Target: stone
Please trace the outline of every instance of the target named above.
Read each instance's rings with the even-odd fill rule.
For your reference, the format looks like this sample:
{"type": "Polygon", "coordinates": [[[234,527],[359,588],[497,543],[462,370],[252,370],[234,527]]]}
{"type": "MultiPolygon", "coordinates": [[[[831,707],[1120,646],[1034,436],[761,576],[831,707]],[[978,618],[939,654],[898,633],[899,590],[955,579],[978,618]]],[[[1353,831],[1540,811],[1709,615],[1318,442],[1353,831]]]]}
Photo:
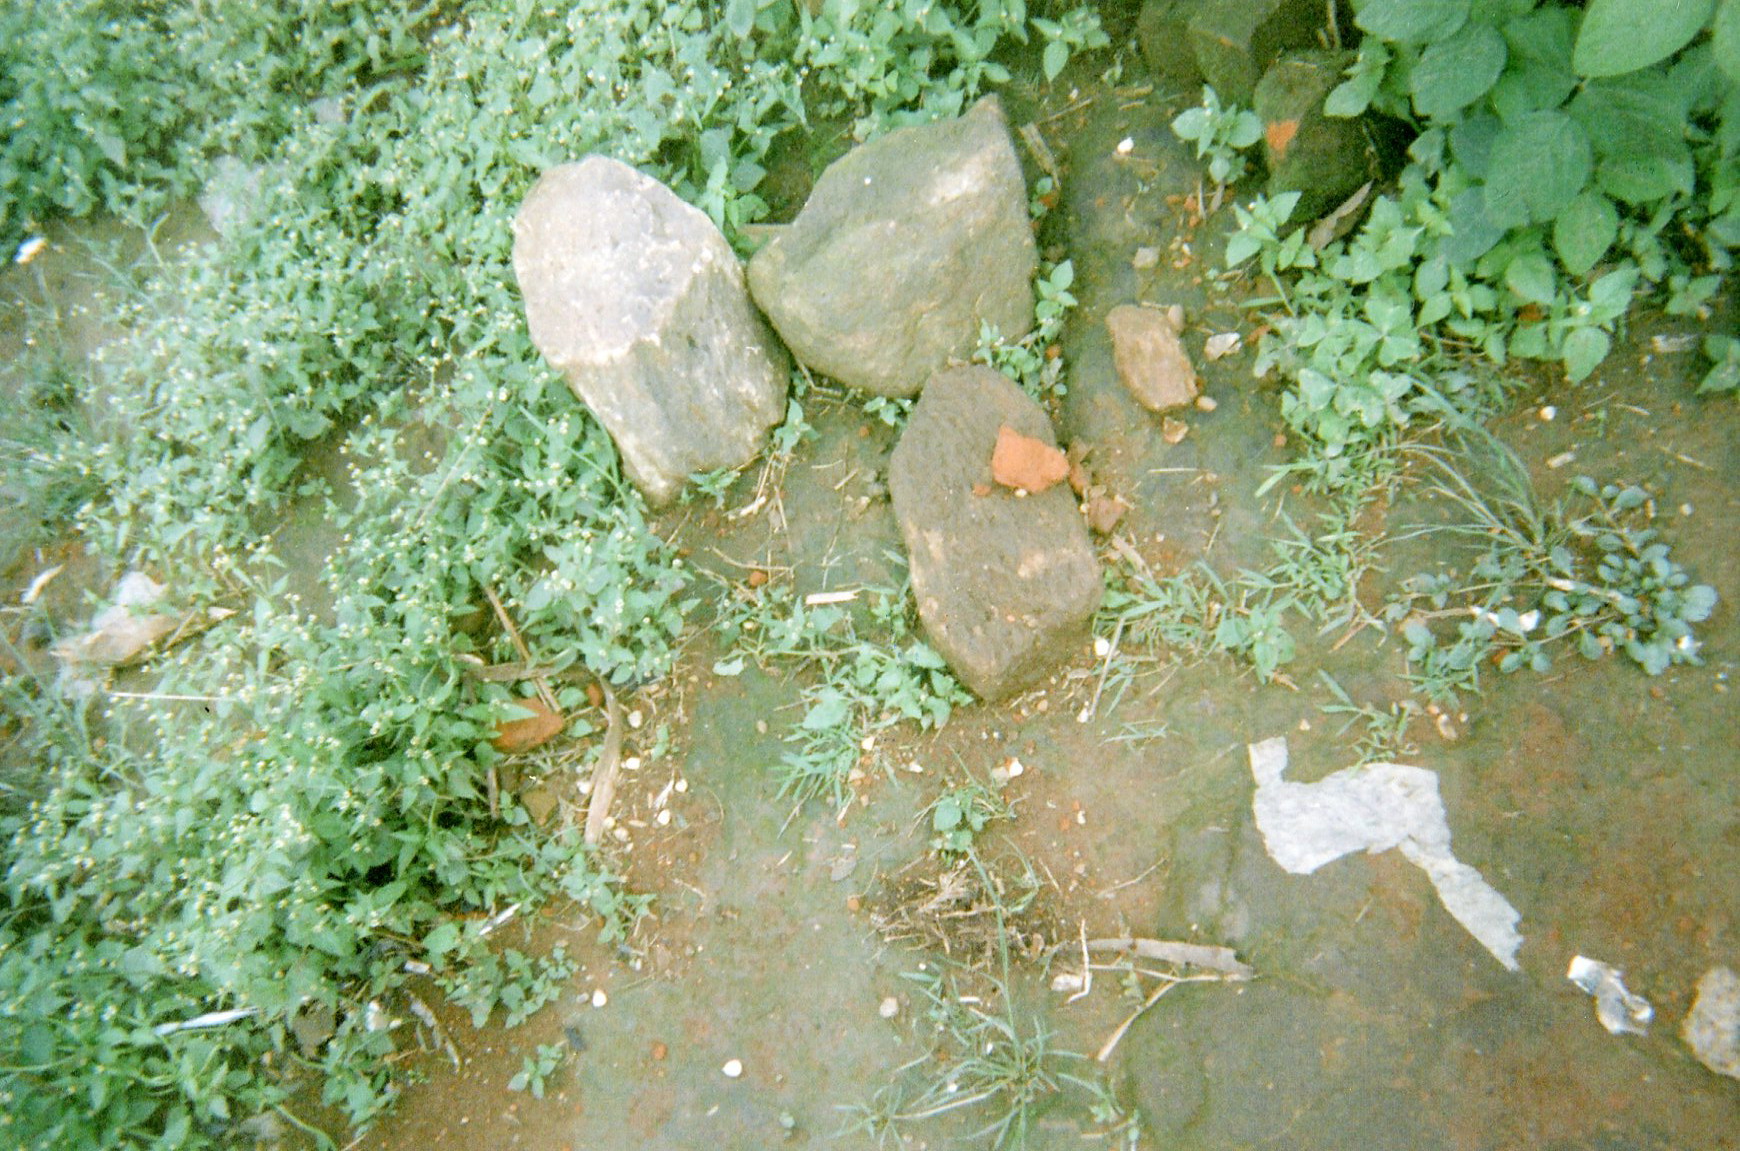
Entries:
{"type": "Polygon", "coordinates": [[[1190,45],[1188,31],[1191,12],[1197,7],[1196,0],[1146,0],[1139,13],[1136,25],[1136,36],[1144,59],[1155,78],[1187,92],[1202,85],[1202,74],[1190,45]]]}
{"type": "Polygon", "coordinates": [[[1266,191],[1272,196],[1292,190],[1302,195],[1290,218],[1293,223],[1305,223],[1336,207],[1365,182],[1378,174],[1379,165],[1362,120],[1324,116],[1322,109],[1327,93],[1339,83],[1352,54],[1313,51],[1293,54],[1277,62],[1263,76],[1254,96],[1254,109],[1264,125],[1264,157],[1270,176],[1266,191]]]}
{"type": "Polygon", "coordinates": [[[1056,446],[1045,412],[1015,384],[986,366],[965,366],[939,372],[927,383],[890,460],[888,484],[894,512],[908,552],[911,578],[920,617],[929,639],[963,683],[984,700],[996,701],[1032,685],[1084,647],[1101,594],[1100,568],[1071,490],[1062,483],[1038,494],[1023,494],[991,484],[991,459],[1002,426],[1056,446]]]}
{"type": "Polygon", "coordinates": [[[1179,308],[1163,309],[1142,305],[1119,305],[1108,312],[1106,323],[1112,339],[1114,364],[1120,381],[1144,406],[1155,412],[1163,412],[1192,404],[1200,391],[1200,383],[1193,365],[1181,342],[1182,312],[1179,308]]]}
{"type": "Polygon", "coordinates": [[[823,173],[800,214],[756,253],[747,267],[750,292],[796,357],[815,371],[874,394],[903,397],[918,394],[933,373],[975,350],[984,323],[1008,339],[1024,335],[1032,325],[1032,279],[1038,267],[1024,182],[1000,103],[986,96],[960,118],[895,130],[846,154],[823,173]]]}
{"type": "Polygon", "coordinates": [[[546,171],[526,197],[515,220],[513,259],[533,342],[612,435],[627,476],[655,507],[674,499],[690,474],[742,466],[760,451],[768,429],[784,418],[790,361],[750,302],[739,261],[712,221],[661,184],[619,161],[596,155],[546,171]]]}
{"type": "Polygon", "coordinates": [[[1312,48],[1317,44],[1317,34],[1325,25],[1326,9],[1323,0],[1209,0],[1189,6],[1188,33],[1190,47],[1203,80],[1215,89],[1223,104],[1250,106],[1260,77],[1283,52],[1312,48]]]}
{"type": "Polygon", "coordinates": [[[1700,978],[1694,1003],[1682,1026],[1682,1037],[1702,1064],[1714,1072],[1740,1080],[1740,975],[1726,967],[1717,966],[1710,969],[1700,978]]]}

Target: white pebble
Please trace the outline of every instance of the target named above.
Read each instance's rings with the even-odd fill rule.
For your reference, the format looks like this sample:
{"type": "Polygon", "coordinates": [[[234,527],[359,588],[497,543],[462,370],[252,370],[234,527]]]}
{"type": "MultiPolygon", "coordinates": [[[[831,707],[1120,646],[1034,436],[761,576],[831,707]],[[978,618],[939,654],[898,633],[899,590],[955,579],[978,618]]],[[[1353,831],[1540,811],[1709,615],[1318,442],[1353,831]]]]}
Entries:
{"type": "Polygon", "coordinates": [[[591,996],[591,1005],[596,1008],[601,1008],[607,1005],[608,1001],[608,997],[606,993],[601,987],[594,990],[591,996]]]}
{"type": "Polygon", "coordinates": [[[742,1075],[744,1070],[742,1061],[734,1058],[727,1061],[722,1068],[722,1072],[727,1078],[736,1079],[742,1075]]]}
{"type": "Polygon", "coordinates": [[[886,996],[879,1005],[879,1016],[884,1019],[892,1019],[899,1013],[899,1000],[893,996],[886,996]]]}

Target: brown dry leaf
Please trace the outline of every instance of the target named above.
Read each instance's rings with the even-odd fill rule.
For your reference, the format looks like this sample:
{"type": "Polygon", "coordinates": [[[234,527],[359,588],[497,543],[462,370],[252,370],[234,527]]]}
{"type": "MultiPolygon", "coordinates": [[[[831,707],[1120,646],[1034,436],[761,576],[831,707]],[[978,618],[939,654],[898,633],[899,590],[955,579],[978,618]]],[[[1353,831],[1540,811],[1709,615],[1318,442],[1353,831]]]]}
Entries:
{"type": "Polygon", "coordinates": [[[1061,450],[1038,439],[1023,435],[1004,424],[1000,428],[992,459],[993,480],[1006,487],[1021,489],[1033,494],[1040,493],[1065,478],[1070,473],[1067,458],[1061,450]]]}
{"type": "Polygon", "coordinates": [[[564,729],[565,720],[540,700],[534,697],[516,699],[513,705],[534,714],[523,718],[507,719],[498,722],[492,744],[495,749],[505,754],[513,754],[534,748],[553,738],[564,729]]]}

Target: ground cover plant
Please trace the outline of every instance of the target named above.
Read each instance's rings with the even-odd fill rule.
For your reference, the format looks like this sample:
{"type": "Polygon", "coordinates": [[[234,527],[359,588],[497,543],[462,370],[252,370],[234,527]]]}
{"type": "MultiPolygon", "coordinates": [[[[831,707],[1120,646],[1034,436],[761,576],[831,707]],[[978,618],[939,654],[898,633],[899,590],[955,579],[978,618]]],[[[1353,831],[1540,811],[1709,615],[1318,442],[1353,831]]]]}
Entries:
{"type": "MultiPolygon", "coordinates": [[[[208,21],[201,5],[171,3],[142,16],[97,3],[12,11],[1,92],[16,129],[0,162],[1,232],[16,237],[50,211],[149,213],[199,184],[214,153],[259,160],[259,199],[224,241],[159,276],[117,320],[130,333],[82,372],[100,419],[40,447],[45,473],[77,478],[75,531],[112,571],[149,569],[187,612],[222,605],[236,614],[157,660],[130,690],[73,703],[15,659],[4,683],[11,743],[0,829],[6,839],[0,939],[0,1115],[15,1146],[200,1146],[256,1130],[261,1115],[302,1125],[289,1100],[301,1067],[318,1068],[325,1101],[364,1124],[393,1098],[388,1025],[425,971],[482,1018],[523,1016],[561,975],[561,956],[525,956],[490,930],[555,898],[570,898],[619,939],[643,904],[601,871],[571,833],[537,830],[511,797],[493,794],[494,729],[528,688],[475,680],[467,668],[516,658],[515,637],[556,682],[562,709],[583,704],[582,675],[628,686],[668,669],[694,597],[686,567],[650,530],[638,499],[619,478],[610,441],[534,353],[521,326],[509,260],[512,210],[543,167],[596,150],[658,174],[732,232],[767,211],[757,192],[772,141],[817,119],[849,122],[854,135],[960,110],[982,85],[1009,78],[998,48],[1031,37],[1051,75],[1098,31],[1092,17],[1005,4],[862,6],[846,3],[584,3],[559,10],[485,0],[389,13],[359,2],[208,21]],[[277,529],[295,499],[324,499],[339,538],[317,604],[303,602],[282,575],[277,529]],[[233,69],[264,42],[276,84],[233,69]],[[339,462],[324,479],[305,463],[316,444],[339,462]],[[513,628],[490,624],[492,600],[513,628]]],[[[851,675],[937,671],[906,654],[851,675]]],[[[556,1068],[541,1053],[524,1076],[533,1090],[556,1068]]],[[[951,698],[946,688],[913,701],[928,716],[951,698]]]]}
{"type": "MultiPolygon", "coordinates": [[[[1224,260],[1261,285],[1251,301],[1267,324],[1256,372],[1282,381],[1281,412],[1303,450],[1271,483],[1300,482],[1332,502],[1324,530],[1274,569],[1210,589],[1189,572],[1163,586],[1137,572],[1114,591],[1111,618],[1249,657],[1266,679],[1292,652],[1290,641],[1261,645],[1245,631],[1284,632],[1295,589],[1312,588],[1316,620],[1327,597],[1361,611],[1350,594],[1375,542],[1350,529],[1370,501],[1393,493],[1409,462],[1428,461],[1429,486],[1469,515],[1462,534],[1487,541],[1463,585],[1423,576],[1386,611],[1392,622],[1406,617],[1409,675],[1433,701],[1478,688],[1480,667],[1545,669],[1556,641],[1590,658],[1621,650],[1651,674],[1698,657],[1690,625],[1707,617],[1715,592],[1689,580],[1651,529],[1618,524],[1649,498],[1634,485],[1579,478],[1574,495],[1596,503],[1591,514],[1525,512],[1541,503],[1516,460],[1478,425],[1507,403],[1503,367],[1515,359],[1552,361],[1575,383],[1599,367],[1635,298],[1655,290],[1668,314],[1704,315],[1740,243],[1740,39],[1734,5],[1690,4],[1657,22],[1652,4],[1599,0],[1583,10],[1530,0],[1487,3],[1369,0],[1356,6],[1357,54],[1324,106],[1329,117],[1378,112],[1407,124],[1415,134],[1393,186],[1349,207],[1363,218],[1347,238],[1291,218],[1300,196],[1292,191],[1240,204],[1224,260]],[[1600,560],[1578,557],[1566,541],[1594,542],[1600,560]],[[1452,636],[1433,621],[1461,614],[1452,636]],[[1648,25],[1652,35],[1632,37],[1618,30],[1648,25]]],[[[1256,136],[1210,92],[1172,128],[1227,173],[1256,136]]],[[[1719,336],[1705,348],[1713,365],[1700,391],[1726,391],[1728,349],[1719,336]]]]}

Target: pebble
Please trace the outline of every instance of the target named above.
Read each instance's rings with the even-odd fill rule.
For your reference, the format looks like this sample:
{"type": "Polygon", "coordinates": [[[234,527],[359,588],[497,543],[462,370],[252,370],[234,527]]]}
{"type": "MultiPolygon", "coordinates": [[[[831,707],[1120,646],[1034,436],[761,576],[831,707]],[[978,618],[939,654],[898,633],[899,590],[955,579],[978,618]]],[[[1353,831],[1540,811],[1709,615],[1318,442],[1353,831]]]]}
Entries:
{"type": "Polygon", "coordinates": [[[591,997],[591,1003],[594,1008],[601,1008],[607,1005],[608,1001],[608,997],[606,992],[601,987],[593,991],[591,997]]]}
{"type": "Polygon", "coordinates": [[[879,1005],[879,1016],[884,1019],[893,1019],[899,1012],[899,1000],[893,996],[886,996],[879,1005]]]}
{"type": "Polygon", "coordinates": [[[744,1069],[742,1061],[734,1058],[727,1061],[722,1068],[722,1072],[727,1078],[734,1079],[741,1077],[744,1069]]]}

